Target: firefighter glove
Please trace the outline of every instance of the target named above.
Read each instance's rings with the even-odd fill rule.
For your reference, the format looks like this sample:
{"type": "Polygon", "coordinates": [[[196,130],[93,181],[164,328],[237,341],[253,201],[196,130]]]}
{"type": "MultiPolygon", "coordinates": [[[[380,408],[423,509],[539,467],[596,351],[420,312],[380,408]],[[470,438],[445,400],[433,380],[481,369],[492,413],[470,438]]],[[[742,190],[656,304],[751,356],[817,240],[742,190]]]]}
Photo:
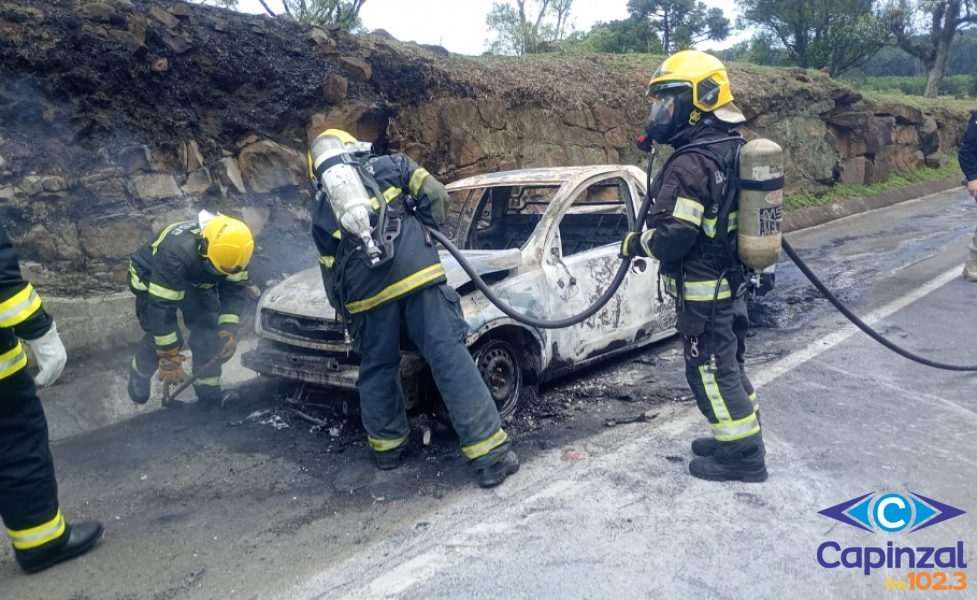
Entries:
{"type": "Polygon", "coordinates": [[[160,381],[171,384],[178,384],[186,379],[186,374],[182,366],[185,357],[179,353],[179,348],[173,348],[167,350],[157,349],[157,353],[159,360],[159,370],[158,377],[160,381]]]}
{"type": "Polygon", "coordinates": [[[45,386],[53,384],[61,374],[67,361],[66,351],[57,331],[56,324],[52,322],[51,326],[47,332],[39,338],[27,341],[38,363],[39,370],[34,382],[39,386],[45,386]]]}
{"type": "Polygon", "coordinates": [[[218,333],[223,342],[223,346],[220,352],[219,356],[222,363],[225,363],[233,357],[236,351],[238,342],[235,334],[231,331],[222,328],[218,333]]]}

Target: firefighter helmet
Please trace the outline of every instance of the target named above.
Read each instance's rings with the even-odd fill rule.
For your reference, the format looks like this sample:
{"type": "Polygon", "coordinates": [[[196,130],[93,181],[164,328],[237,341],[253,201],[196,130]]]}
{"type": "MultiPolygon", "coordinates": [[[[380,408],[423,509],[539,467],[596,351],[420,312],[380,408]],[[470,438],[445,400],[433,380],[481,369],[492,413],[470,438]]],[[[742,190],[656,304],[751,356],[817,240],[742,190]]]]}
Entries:
{"type": "Polygon", "coordinates": [[[230,275],[238,273],[246,269],[254,250],[254,241],[252,233],[244,222],[221,214],[217,214],[207,222],[201,231],[201,255],[207,259],[213,268],[223,275],[230,275]]]}

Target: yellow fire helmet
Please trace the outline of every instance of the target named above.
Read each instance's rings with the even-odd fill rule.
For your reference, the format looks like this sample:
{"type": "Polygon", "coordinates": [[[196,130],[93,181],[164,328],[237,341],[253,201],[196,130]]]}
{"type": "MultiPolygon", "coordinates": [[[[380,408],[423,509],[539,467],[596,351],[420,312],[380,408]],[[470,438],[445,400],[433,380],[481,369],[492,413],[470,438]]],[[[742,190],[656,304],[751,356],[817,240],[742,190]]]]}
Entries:
{"type": "Polygon", "coordinates": [[[244,222],[218,213],[210,219],[201,231],[201,253],[219,273],[226,275],[233,275],[245,270],[251,259],[254,249],[254,241],[252,233],[244,222]]]}
{"type": "Polygon", "coordinates": [[[649,82],[647,95],[653,96],[676,87],[689,87],[692,91],[692,104],[699,110],[712,113],[720,120],[729,123],[740,123],[746,120],[741,111],[732,103],[733,97],[726,69],[719,59],[704,52],[693,50],[683,50],[669,56],[656,70],[649,82]]]}
{"type": "Polygon", "coordinates": [[[315,173],[314,165],[313,150],[316,146],[316,140],[326,136],[332,136],[337,138],[346,146],[357,143],[357,139],[349,133],[343,130],[331,128],[325,130],[321,133],[317,135],[310,145],[307,153],[308,171],[310,178],[314,183],[318,183],[315,173]]]}

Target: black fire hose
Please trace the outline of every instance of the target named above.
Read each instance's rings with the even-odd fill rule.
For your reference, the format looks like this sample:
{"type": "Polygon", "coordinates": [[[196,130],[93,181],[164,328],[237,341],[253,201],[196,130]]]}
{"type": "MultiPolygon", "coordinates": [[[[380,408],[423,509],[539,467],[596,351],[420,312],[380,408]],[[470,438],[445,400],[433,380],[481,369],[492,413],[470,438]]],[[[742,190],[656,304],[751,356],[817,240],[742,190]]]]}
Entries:
{"type": "Polygon", "coordinates": [[[782,239],[782,247],[787,255],[807,278],[832,305],[850,321],[873,339],[894,352],[912,361],[934,368],[944,370],[966,372],[977,372],[977,366],[964,366],[942,363],[919,356],[902,348],[884,337],[863,321],[839,300],[818,278],[795,252],[786,239],[782,239]]]}

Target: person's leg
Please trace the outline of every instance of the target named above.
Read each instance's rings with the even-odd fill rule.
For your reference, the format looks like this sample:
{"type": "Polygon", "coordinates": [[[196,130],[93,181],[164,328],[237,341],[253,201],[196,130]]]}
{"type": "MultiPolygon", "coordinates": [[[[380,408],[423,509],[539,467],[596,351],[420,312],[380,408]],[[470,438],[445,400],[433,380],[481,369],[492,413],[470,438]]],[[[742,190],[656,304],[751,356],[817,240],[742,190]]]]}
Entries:
{"type": "Polygon", "coordinates": [[[36,394],[33,380],[25,368],[0,381],[0,454],[0,514],[11,539],[17,563],[27,572],[33,572],[88,551],[101,534],[101,525],[94,523],[79,524],[73,529],[66,521],[60,510],[53,460],[49,448],[47,423],[40,400],[36,394]]]}
{"type": "Polygon", "coordinates": [[[977,229],[975,229],[975,233],[970,242],[969,247],[968,256],[965,262],[963,270],[963,275],[968,281],[977,282],[977,229]]]}
{"type": "Polygon", "coordinates": [[[145,404],[149,400],[151,389],[151,380],[158,367],[155,339],[150,330],[147,314],[148,300],[147,293],[133,290],[135,297],[135,305],[137,320],[144,334],[130,363],[129,369],[128,392],[131,399],[138,404],[145,404]]]}
{"type": "Polygon", "coordinates": [[[425,288],[412,294],[406,300],[405,320],[409,337],[418,347],[430,366],[434,380],[448,410],[452,424],[460,439],[463,452],[475,468],[481,470],[506,461],[497,468],[507,472],[497,481],[493,476],[492,482],[498,483],[518,468],[518,463],[511,451],[507,434],[502,428],[497,408],[464,342],[468,327],[463,317],[457,292],[446,285],[425,288]]]}
{"type": "Polygon", "coordinates": [[[202,375],[194,381],[193,388],[198,400],[203,407],[212,408],[220,406],[222,398],[221,383],[222,366],[219,361],[204,372],[201,371],[206,363],[219,354],[221,347],[221,341],[217,332],[219,303],[216,290],[189,288],[181,305],[184,322],[190,332],[188,341],[193,361],[193,375],[202,375]]]}
{"type": "Polygon", "coordinates": [[[353,337],[354,350],[360,357],[359,373],[357,383],[360,399],[362,421],[378,467],[382,469],[391,469],[398,466],[401,453],[408,440],[409,428],[400,377],[400,360],[401,300],[388,303],[366,312],[352,316],[351,333],[353,337]]]}

